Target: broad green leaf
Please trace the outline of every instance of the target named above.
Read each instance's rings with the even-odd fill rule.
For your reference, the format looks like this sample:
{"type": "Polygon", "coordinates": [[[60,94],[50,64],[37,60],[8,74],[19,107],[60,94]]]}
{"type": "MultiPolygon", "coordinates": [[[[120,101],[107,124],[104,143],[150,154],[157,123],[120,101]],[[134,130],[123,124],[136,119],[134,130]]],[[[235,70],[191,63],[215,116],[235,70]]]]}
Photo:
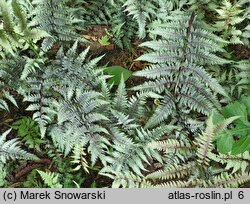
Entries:
{"type": "Polygon", "coordinates": [[[244,97],[243,96],[242,101],[245,105],[247,109],[248,115],[249,117],[250,115],[250,96],[246,97],[244,97]]]}
{"type": "Polygon", "coordinates": [[[234,155],[236,155],[244,152],[248,150],[250,150],[250,135],[247,136],[242,138],[236,142],[234,143],[231,154],[234,155]]]}
{"type": "Polygon", "coordinates": [[[223,134],[217,141],[217,147],[220,153],[225,154],[231,151],[231,150],[233,146],[234,140],[232,135],[230,134],[223,134]]]}
{"type": "Polygon", "coordinates": [[[214,125],[215,123],[215,125],[220,123],[224,121],[225,119],[225,117],[221,114],[217,113],[213,113],[212,117],[213,123],[214,125]]]}
{"type": "Polygon", "coordinates": [[[234,116],[242,116],[234,122],[235,124],[239,125],[246,124],[244,125],[249,124],[249,123],[247,119],[247,109],[245,105],[239,102],[235,102],[235,103],[230,104],[223,108],[222,111],[223,115],[227,118],[234,116]]]}
{"type": "Polygon", "coordinates": [[[107,74],[113,76],[109,79],[108,83],[112,84],[113,82],[115,85],[119,85],[119,84],[121,80],[121,76],[123,75],[123,77],[124,83],[132,74],[132,72],[120,66],[113,66],[105,68],[104,72],[107,74]]]}
{"type": "Polygon", "coordinates": [[[240,125],[236,125],[235,128],[231,129],[232,134],[236,135],[240,138],[250,134],[250,124],[242,124],[240,125]]]}

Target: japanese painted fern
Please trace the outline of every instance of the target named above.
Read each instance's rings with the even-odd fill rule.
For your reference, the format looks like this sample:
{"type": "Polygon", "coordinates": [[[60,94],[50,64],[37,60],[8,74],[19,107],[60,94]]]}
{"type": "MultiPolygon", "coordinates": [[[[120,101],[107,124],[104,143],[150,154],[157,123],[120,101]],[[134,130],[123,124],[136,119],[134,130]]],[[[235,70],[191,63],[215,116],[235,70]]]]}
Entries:
{"type": "Polygon", "coordinates": [[[153,64],[143,70],[134,73],[134,76],[145,77],[151,80],[133,88],[133,90],[148,91],[153,91],[159,93],[163,93],[164,97],[154,113],[146,125],[146,129],[152,127],[160,123],[166,119],[173,113],[177,113],[177,115],[186,115],[181,110],[187,109],[207,115],[216,107],[220,106],[216,97],[216,93],[228,96],[218,83],[206,70],[207,65],[222,64],[228,62],[213,53],[223,50],[218,45],[224,42],[215,35],[203,29],[202,24],[196,18],[193,12],[191,16],[181,15],[170,16],[168,23],[163,24],[159,27],[152,30],[151,33],[156,36],[154,40],[145,42],[141,45],[149,48],[152,50],[138,58],[137,60],[146,61],[153,64]]]}
{"type": "Polygon", "coordinates": [[[236,118],[230,118],[217,125],[213,124],[212,117],[210,117],[205,130],[202,134],[198,134],[194,143],[187,140],[182,141],[172,138],[167,139],[163,141],[153,142],[148,144],[151,148],[160,150],[165,152],[165,157],[171,157],[173,160],[166,160],[160,170],[157,170],[142,177],[137,176],[131,172],[129,173],[124,173],[113,170],[115,169],[110,168],[105,172],[103,174],[110,177],[114,180],[112,187],[128,187],[132,188],[137,187],[165,187],[169,188],[196,187],[236,187],[250,180],[250,175],[245,165],[248,165],[249,157],[249,152],[235,156],[225,155],[220,154],[216,155],[213,153],[214,149],[213,139],[215,134],[220,132],[236,118]],[[217,165],[213,165],[214,161],[217,165]],[[226,164],[226,168],[222,167],[226,164]]]}

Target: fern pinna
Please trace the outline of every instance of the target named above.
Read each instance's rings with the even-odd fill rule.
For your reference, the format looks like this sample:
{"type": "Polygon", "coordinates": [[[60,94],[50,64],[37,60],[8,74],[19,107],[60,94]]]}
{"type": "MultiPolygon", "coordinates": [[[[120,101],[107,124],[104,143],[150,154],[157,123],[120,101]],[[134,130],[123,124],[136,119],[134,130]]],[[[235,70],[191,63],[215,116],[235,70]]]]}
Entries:
{"type": "Polygon", "coordinates": [[[37,160],[39,159],[36,155],[32,154],[21,148],[21,144],[19,142],[17,138],[16,138],[9,140],[7,138],[11,131],[11,128],[0,135],[0,186],[2,187],[6,185],[8,183],[6,177],[9,172],[9,168],[8,164],[10,163],[10,160],[37,160]]]}
{"type": "Polygon", "coordinates": [[[193,12],[191,16],[187,16],[182,14],[178,15],[170,16],[168,22],[150,31],[154,35],[156,39],[142,43],[143,46],[153,49],[136,60],[145,61],[153,64],[145,69],[134,73],[135,76],[150,78],[150,81],[133,88],[133,90],[150,91],[154,91],[158,93],[164,93],[164,98],[146,125],[146,129],[152,127],[167,119],[169,115],[176,112],[180,115],[186,115],[178,111],[188,109],[208,115],[214,108],[220,106],[216,97],[216,93],[228,96],[218,83],[205,69],[207,65],[223,64],[228,62],[213,53],[223,50],[219,45],[224,41],[215,35],[203,29],[202,25],[196,17],[193,12]]]}

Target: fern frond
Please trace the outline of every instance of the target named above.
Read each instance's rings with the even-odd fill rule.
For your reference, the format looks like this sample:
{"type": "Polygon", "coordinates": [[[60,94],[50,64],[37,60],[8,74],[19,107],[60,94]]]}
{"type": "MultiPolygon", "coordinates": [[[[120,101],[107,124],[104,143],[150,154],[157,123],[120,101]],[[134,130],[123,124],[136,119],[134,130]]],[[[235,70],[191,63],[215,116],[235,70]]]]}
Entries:
{"type": "Polygon", "coordinates": [[[169,21],[153,29],[150,33],[158,39],[142,43],[142,46],[146,46],[152,50],[147,53],[142,55],[137,60],[149,62],[153,64],[143,70],[134,73],[134,76],[145,77],[151,80],[132,88],[132,90],[145,91],[151,91],[165,95],[173,95],[164,103],[160,104],[146,126],[156,125],[166,120],[170,114],[175,112],[185,107],[194,111],[207,115],[215,108],[220,109],[220,104],[216,96],[217,92],[218,93],[228,98],[228,95],[219,83],[206,72],[205,66],[209,64],[222,64],[228,62],[213,53],[224,50],[218,44],[224,41],[212,33],[205,30],[199,20],[197,20],[194,12],[190,17],[181,13],[174,16],[170,16],[167,18],[169,21]]]}
{"type": "Polygon", "coordinates": [[[150,91],[151,92],[161,93],[168,88],[173,84],[177,82],[172,82],[174,81],[167,78],[160,78],[162,79],[157,79],[154,81],[152,81],[146,82],[141,85],[139,85],[135,87],[131,88],[131,90],[134,90],[148,92],[150,91]]]}
{"type": "Polygon", "coordinates": [[[149,145],[151,148],[156,149],[160,151],[175,152],[189,151],[191,150],[191,146],[190,143],[182,141],[179,141],[175,139],[166,139],[168,140],[160,141],[156,141],[149,144],[149,145]]]}
{"type": "Polygon", "coordinates": [[[208,116],[212,109],[213,111],[213,104],[206,99],[203,95],[201,95],[193,90],[192,89],[188,89],[188,86],[186,87],[183,86],[181,89],[177,98],[180,105],[181,105],[184,107],[190,107],[191,109],[204,114],[208,116]]]}
{"type": "Polygon", "coordinates": [[[46,37],[49,35],[44,31],[40,30],[36,27],[31,28],[28,23],[29,15],[32,9],[26,7],[27,3],[21,2],[14,0],[10,2],[4,0],[0,0],[0,10],[2,10],[1,16],[2,14],[3,22],[2,29],[0,29],[0,41],[1,43],[0,50],[15,55],[17,51],[21,48],[22,50],[31,49],[38,57],[39,53],[38,48],[35,44],[36,42],[44,37],[46,37]]]}
{"type": "Polygon", "coordinates": [[[11,36],[15,38],[14,24],[13,21],[12,11],[11,11],[9,6],[6,0],[1,0],[0,3],[1,13],[2,11],[3,27],[4,31],[5,31],[11,36]]]}
{"type": "Polygon", "coordinates": [[[51,188],[62,188],[62,184],[60,184],[58,180],[59,180],[59,174],[57,174],[53,172],[45,172],[38,170],[37,171],[46,185],[51,188]]]}
{"type": "Polygon", "coordinates": [[[156,108],[155,112],[150,118],[147,123],[145,127],[146,129],[149,128],[153,127],[158,124],[159,124],[165,120],[166,119],[167,119],[170,114],[173,113],[176,107],[175,104],[172,99],[172,95],[171,94],[167,95],[167,93],[164,98],[161,102],[160,105],[156,108]]]}
{"type": "Polygon", "coordinates": [[[150,79],[157,79],[157,78],[169,76],[177,70],[178,70],[178,66],[177,68],[176,65],[158,64],[154,64],[150,66],[145,68],[143,71],[136,72],[132,75],[142,77],[146,77],[150,79]]]}
{"type": "Polygon", "coordinates": [[[18,145],[17,139],[14,139],[6,141],[6,138],[9,133],[10,133],[11,129],[2,134],[0,137],[0,161],[4,163],[7,163],[5,162],[10,159],[14,159],[33,160],[37,160],[38,158],[34,155],[25,151],[26,150],[21,149],[18,145]]]}
{"type": "Polygon", "coordinates": [[[160,180],[179,179],[184,178],[189,175],[193,172],[194,168],[196,168],[196,163],[194,162],[188,162],[190,163],[182,164],[176,164],[170,165],[165,169],[156,171],[146,176],[146,179],[162,179],[160,180]]]}
{"type": "Polygon", "coordinates": [[[73,90],[69,95],[68,89],[61,89],[61,93],[63,97],[64,97],[62,101],[58,103],[57,111],[58,125],[52,130],[53,134],[53,139],[55,143],[60,145],[66,156],[78,142],[84,146],[88,144],[88,150],[91,154],[91,160],[93,165],[99,157],[105,163],[105,157],[104,157],[107,146],[109,142],[105,137],[108,133],[104,126],[100,123],[109,119],[101,114],[97,112],[97,108],[101,107],[107,103],[101,99],[101,94],[97,92],[91,91],[86,91],[84,92],[80,89],[73,90]],[[72,136],[70,137],[68,136],[69,132],[72,136]],[[72,126],[75,128],[72,130],[72,126]],[[68,127],[65,129],[64,127],[68,127]]]}
{"type": "Polygon", "coordinates": [[[113,168],[108,167],[106,168],[104,168],[99,174],[106,176],[114,180],[114,181],[112,184],[112,188],[121,188],[119,187],[126,188],[148,188],[152,187],[152,184],[144,179],[144,178],[138,176],[130,172],[120,173],[117,172],[112,169],[113,168]]]}
{"type": "Polygon", "coordinates": [[[226,188],[234,188],[239,186],[244,183],[245,183],[250,180],[250,176],[249,173],[240,173],[231,175],[227,173],[222,173],[221,175],[217,176],[211,181],[210,180],[206,186],[207,187],[211,188],[215,187],[226,188]]]}
{"type": "Polygon", "coordinates": [[[208,120],[206,130],[205,128],[205,132],[202,133],[204,134],[200,134],[199,137],[196,138],[195,143],[197,146],[197,151],[196,153],[198,157],[198,161],[202,167],[208,166],[210,160],[208,156],[211,152],[213,148],[213,144],[212,144],[214,133],[214,128],[215,128],[212,121],[212,117],[211,116],[208,120]]]}
{"type": "Polygon", "coordinates": [[[130,168],[138,175],[142,175],[141,170],[146,171],[148,170],[144,167],[144,163],[149,164],[149,159],[154,159],[162,163],[161,157],[157,151],[149,147],[148,143],[152,142],[157,138],[161,137],[173,128],[168,126],[160,127],[152,130],[136,129],[131,135],[134,139],[133,140],[128,137],[130,135],[127,135],[122,132],[117,128],[113,128],[110,130],[113,137],[114,143],[114,147],[113,145],[114,150],[111,155],[112,160],[108,161],[111,163],[113,169],[117,172],[130,172],[130,168]]]}
{"type": "Polygon", "coordinates": [[[28,25],[26,16],[23,11],[18,1],[16,0],[12,0],[11,4],[12,6],[14,15],[18,18],[19,23],[20,31],[23,32],[27,29],[28,25]]]}
{"type": "Polygon", "coordinates": [[[54,43],[58,41],[74,41],[76,40],[85,41],[85,39],[79,37],[75,30],[76,29],[73,24],[75,20],[71,14],[72,10],[66,6],[66,1],[49,0],[35,1],[32,2],[35,8],[32,13],[33,17],[32,21],[29,24],[30,27],[37,26],[42,30],[47,32],[50,36],[46,37],[43,42],[42,45],[43,50],[47,51],[50,50],[54,43]]]}
{"type": "Polygon", "coordinates": [[[85,157],[86,157],[85,149],[79,144],[76,144],[73,150],[73,155],[71,156],[72,160],[71,163],[75,165],[78,165],[72,170],[76,171],[80,169],[82,167],[86,173],[89,173],[89,169],[88,171],[89,166],[87,161],[85,157]]]}
{"type": "Polygon", "coordinates": [[[156,94],[152,92],[142,92],[138,93],[138,91],[136,94],[131,96],[128,100],[128,104],[127,105],[128,109],[128,113],[131,118],[135,118],[135,119],[139,118],[144,114],[146,110],[145,111],[145,106],[148,98],[159,99],[163,98],[162,97],[161,95],[156,94]]]}
{"type": "Polygon", "coordinates": [[[146,35],[145,29],[147,20],[150,20],[150,15],[154,15],[156,13],[154,4],[152,3],[154,2],[144,0],[140,1],[136,0],[126,0],[123,6],[125,7],[125,12],[127,12],[135,18],[138,24],[138,33],[140,38],[144,38],[146,35]]]}
{"type": "Polygon", "coordinates": [[[124,109],[127,105],[127,94],[125,88],[125,84],[123,79],[123,75],[122,78],[117,90],[116,95],[116,97],[114,99],[114,109],[119,111],[123,111],[124,109]]]}
{"type": "Polygon", "coordinates": [[[52,138],[54,144],[57,148],[63,152],[66,157],[77,143],[78,144],[81,142],[80,139],[79,135],[81,134],[80,129],[79,129],[71,124],[66,124],[63,126],[54,127],[51,131],[50,134],[52,138]]]}
{"type": "Polygon", "coordinates": [[[235,66],[239,69],[240,73],[237,75],[241,78],[240,79],[237,84],[237,86],[241,87],[242,88],[246,91],[248,91],[250,87],[250,82],[249,84],[250,78],[250,64],[248,63],[249,62],[243,61],[241,62],[237,65],[235,66]]]}
{"type": "Polygon", "coordinates": [[[14,106],[18,107],[16,100],[9,92],[3,91],[3,96],[11,102],[14,106]]]}
{"type": "Polygon", "coordinates": [[[232,173],[234,173],[240,170],[241,170],[242,173],[246,172],[246,168],[247,168],[249,164],[248,162],[250,159],[249,151],[248,153],[247,151],[243,153],[238,155],[221,154],[217,155],[211,153],[209,156],[209,158],[215,161],[226,165],[225,169],[228,170],[232,169],[232,173]]]}
{"type": "Polygon", "coordinates": [[[192,65],[190,66],[185,67],[190,74],[198,79],[202,80],[202,81],[214,91],[221,94],[222,95],[228,97],[228,95],[223,88],[217,81],[217,80],[211,77],[203,68],[199,66],[192,65]]]}
{"type": "Polygon", "coordinates": [[[193,187],[195,186],[194,182],[185,181],[177,180],[175,181],[171,181],[160,184],[153,186],[156,188],[188,188],[193,187]]]}
{"type": "Polygon", "coordinates": [[[62,46],[58,51],[56,57],[56,62],[54,66],[50,69],[50,73],[48,72],[51,76],[47,77],[53,77],[54,80],[59,83],[63,86],[70,87],[68,86],[75,87],[82,87],[86,90],[95,88],[101,84],[103,80],[100,78],[105,77],[103,74],[101,69],[96,69],[97,63],[101,60],[102,56],[93,59],[88,61],[86,60],[89,49],[89,47],[84,50],[79,54],[78,54],[77,50],[79,42],[78,44],[77,40],[69,50],[65,53],[62,46]]]}
{"type": "Polygon", "coordinates": [[[27,101],[32,103],[26,108],[26,110],[31,111],[35,111],[33,115],[33,119],[38,122],[40,128],[41,136],[42,137],[44,137],[46,132],[47,127],[47,124],[51,123],[53,115],[56,113],[52,106],[55,102],[55,99],[54,99],[49,91],[50,85],[50,79],[48,80],[44,79],[47,77],[43,76],[42,76],[38,78],[27,78],[27,81],[30,86],[30,90],[27,91],[29,92],[24,94],[24,99],[22,100],[27,101]]]}

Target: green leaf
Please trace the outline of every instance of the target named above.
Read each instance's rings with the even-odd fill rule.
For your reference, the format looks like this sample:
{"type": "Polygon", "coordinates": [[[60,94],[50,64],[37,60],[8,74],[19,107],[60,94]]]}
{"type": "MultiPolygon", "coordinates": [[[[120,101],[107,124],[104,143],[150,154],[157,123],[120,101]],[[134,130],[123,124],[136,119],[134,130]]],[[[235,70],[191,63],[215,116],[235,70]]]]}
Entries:
{"type": "Polygon", "coordinates": [[[250,115],[250,96],[246,97],[244,97],[243,96],[242,101],[245,105],[247,109],[248,115],[249,117],[250,115]]]}
{"type": "Polygon", "coordinates": [[[102,36],[99,40],[98,38],[98,42],[103,46],[107,46],[110,45],[109,38],[107,35],[102,36]]]}
{"type": "Polygon", "coordinates": [[[213,113],[212,117],[213,123],[214,124],[218,124],[224,121],[225,119],[226,118],[222,115],[218,113],[213,113]]]}
{"type": "Polygon", "coordinates": [[[231,154],[234,155],[236,155],[244,152],[248,150],[250,150],[250,135],[247,136],[243,138],[242,138],[236,142],[235,143],[233,146],[231,154]]]}
{"type": "Polygon", "coordinates": [[[115,85],[119,85],[119,84],[121,80],[121,76],[123,75],[123,78],[124,82],[129,79],[129,78],[132,74],[132,72],[120,66],[110,66],[112,67],[108,67],[103,71],[107,74],[112,75],[112,78],[109,79],[108,83],[112,84],[113,82],[115,85]]]}
{"type": "Polygon", "coordinates": [[[225,154],[231,151],[231,150],[233,146],[234,140],[232,135],[230,134],[223,134],[217,141],[217,147],[220,153],[225,154]]]}
{"type": "Polygon", "coordinates": [[[91,184],[91,188],[97,188],[97,185],[95,181],[91,184]]]}
{"type": "Polygon", "coordinates": [[[247,119],[247,109],[245,105],[239,102],[235,102],[235,103],[230,104],[223,108],[222,111],[223,115],[227,118],[234,116],[241,116],[240,118],[235,121],[235,124],[239,125],[246,124],[244,125],[249,124],[248,120],[247,119]]]}

